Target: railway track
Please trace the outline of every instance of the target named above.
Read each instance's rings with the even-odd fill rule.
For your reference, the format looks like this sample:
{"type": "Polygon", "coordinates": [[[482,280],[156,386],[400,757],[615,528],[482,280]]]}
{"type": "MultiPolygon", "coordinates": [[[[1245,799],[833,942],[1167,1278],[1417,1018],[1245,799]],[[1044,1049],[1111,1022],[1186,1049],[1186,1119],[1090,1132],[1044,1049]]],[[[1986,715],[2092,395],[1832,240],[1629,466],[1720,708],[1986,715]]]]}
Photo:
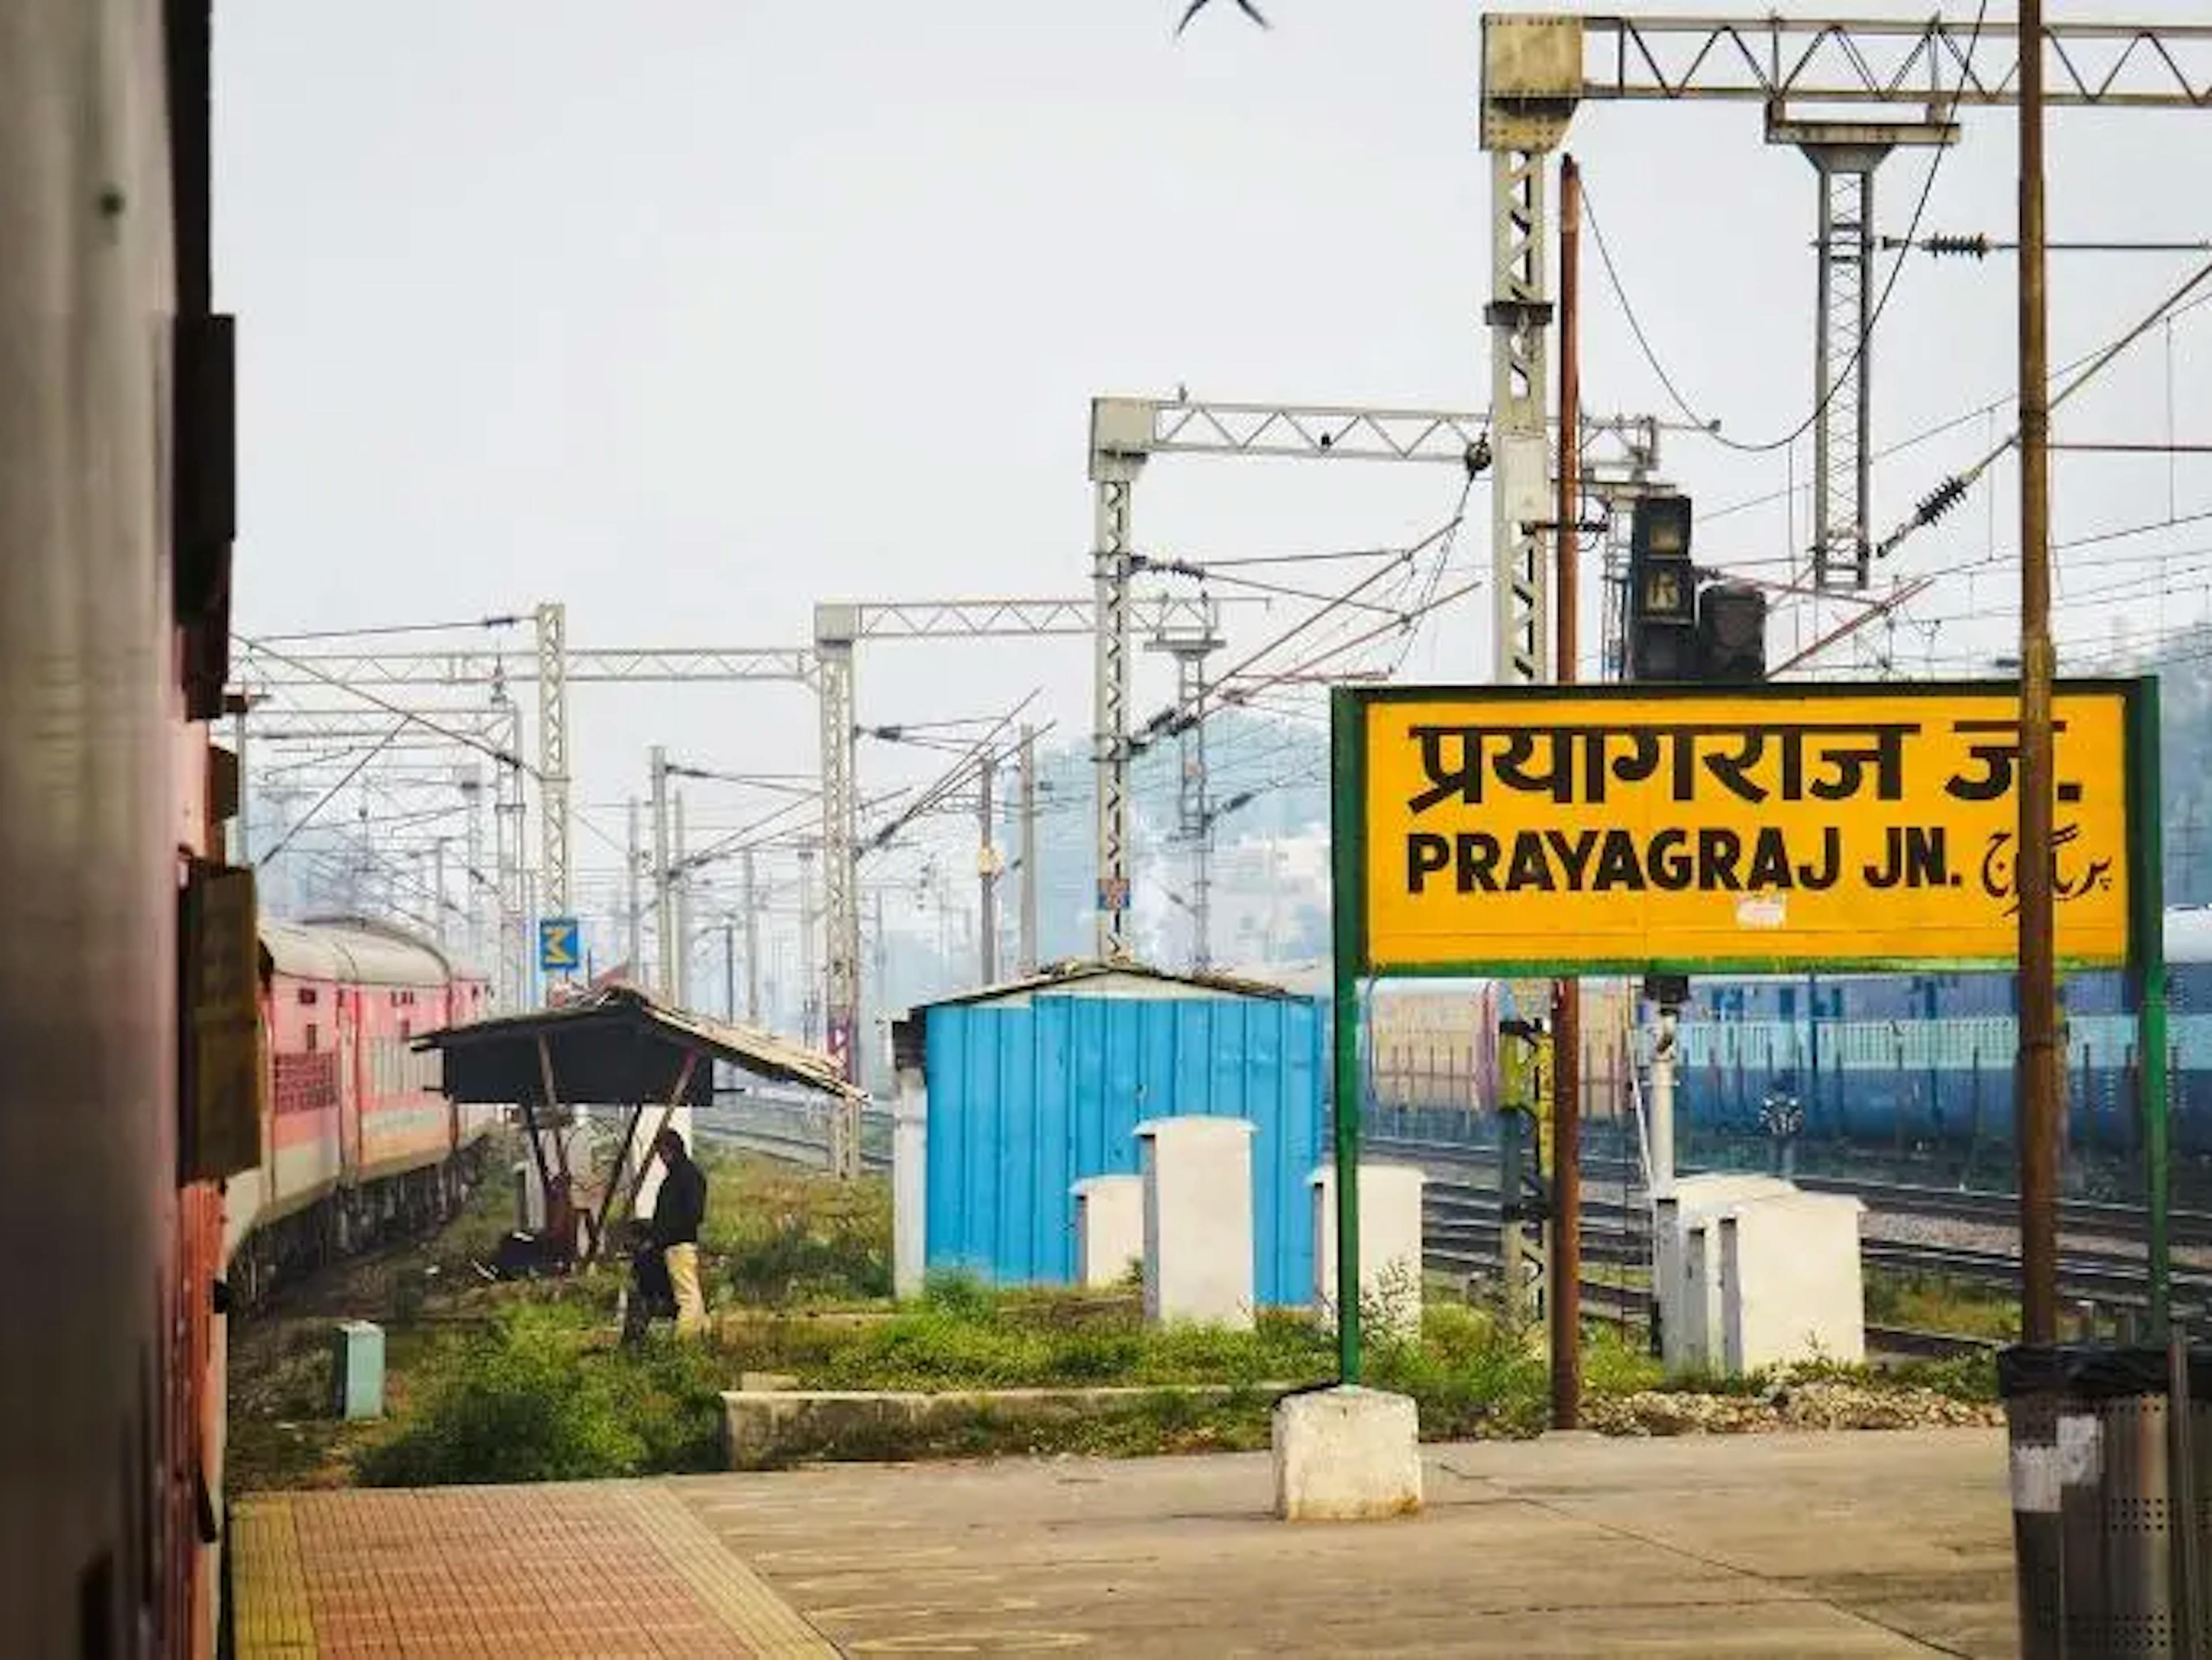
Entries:
{"type": "MultiPolygon", "coordinates": [[[[1433,1177],[1424,1192],[1424,1232],[1429,1266],[1451,1273],[1495,1272],[1500,1265],[1498,1242],[1502,1205],[1496,1191],[1447,1176],[1433,1177]]],[[[1867,1268],[1965,1281],[2001,1290],[2017,1289],[2020,1258],[2009,1252],[1937,1242],[1868,1240],[1862,1243],[1862,1260],[1867,1268]]],[[[2135,1252],[2091,1250],[2076,1243],[2063,1250],[2057,1267],[2061,1297],[2101,1309],[2141,1310],[2148,1304],[2145,1259],[2135,1252]]],[[[1650,1262],[1649,1227],[1640,1201],[1585,1191],[1583,1250],[1584,1261],[1604,1266],[1638,1266],[1650,1262]]],[[[1869,1341],[1902,1353],[1923,1355],[1968,1353],[1982,1343],[1944,1335],[1869,1326],[1869,1341]]],[[[2212,1270],[2177,1265],[2171,1286],[2177,1310],[2197,1318],[2212,1307],[2212,1270]]],[[[1591,1300],[1595,1284],[1585,1284],[1585,1300],[1591,1300]]],[[[1946,1215],[1929,1208],[1907,1213],[1946,1215]]],[[[1828,1189],[1857,1191],[1845,1183],[1828,1189]]],[[[1870,1196],[1869,1208],[1881,1208],[1870,1196]]]]}
{"type": "MultiPolygon", "coordinates": [[[[831,1151],[827,1122],[811,1104],[795,1099],[792,1104],[770,1103],[771,1118],[744,1107],[719,1105],[700,1109],[695,1116],[695,1131],[702,1139],[719,1146],[741,1149],[790,1163],[825,1170],[830,1166],[831,1151]]],[[[888,1173],[892,1161],[889,1152],[866,1146],[865,1131],[860,1164],[865,1172],[888,1173]]]]}
{"type": "MultiPolygon", "coordinates": [[[[1494,1195],[1446,1189],[1431,1207],[1425,1195],[1425,1263],[1431,1270],[1455,1274],[1491,1276],[1499,1272],[1498,1202],[1494,1195]]],[[[1997,1347],[1991,1340],[1916,1329],[1869,1323],[1865,1331],[1870,1352],[1898,1358],[1943,1359],[1976,1354],[1997,1347]]],[[[1636,1267],[1648,1262],[1648,1233],[1632,1225],[1615,1231],[1603,1223],[1584,1242],[1584,1260],[1600,1265],[1636,1267]]],[[[1649,1317],[1649,1292],[1608,1280],[1584,1278],[1581,1298],[1585,1311],[1626,1321],[1649,1317]]]]}
{"type": "MultiPolygon", "coordinates": [[[[2014,1226],[2018,1214],[2016,1196],[2009,1194],[1801,1174],[1790,1178],[1808,1191],[1856,1195],[1874,1213],[1998,1227],[2014,1226]]],[[[2096,1201],[2061,1200],[2059,1222],[2061,1234],[2140,1243],[2147,1240],[2147,1220],[2138,1207],[2096,1201]]],[[[1486,1150],[1455,1143],[1377,1136],[1369,1141],[1373,1148],[1411,1157],[1435,1174],[1460,1170],[1495,1171],[1497,1158],[1486,1150]]],[[[1583,1161],[1586,1208],[1595,1202],[1593,1194],[1628,1192],[1640,1204],[1641,1189],[1626,1160],[1597,1158],[1583,1161]]],[[[2169,1239],[2175,1247],[2212,1249],[2212,1212],[2178,1210],[2169,1214],[2169,1239]]]]}

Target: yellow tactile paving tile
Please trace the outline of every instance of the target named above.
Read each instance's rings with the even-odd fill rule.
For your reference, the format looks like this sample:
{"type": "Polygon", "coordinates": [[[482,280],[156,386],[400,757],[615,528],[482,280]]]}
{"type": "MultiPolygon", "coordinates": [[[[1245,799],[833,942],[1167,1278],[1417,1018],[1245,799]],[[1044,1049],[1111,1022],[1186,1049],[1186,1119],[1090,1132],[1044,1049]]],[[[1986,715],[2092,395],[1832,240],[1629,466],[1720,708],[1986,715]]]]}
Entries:
{"type": "Polygon", "coordinates": [[[639,1481],[274,1495],[241,1500],[233,1524],[234,1625],[240,1660],[284,1660],[305,1655],[517,1656],[759,1657],[759,1660],[813,1660],[838,1651],[657,1482],[639,1481]]]}
{"type": "Polygon", "coordinates": [[[289,1499],[273,1497],[242,1501],[234,1510],[229,1539],[234,1585],[238,1588],[234,1619],[238,1660],[281,1660],[282,1657],[313,1655],[318,1652],[307,1584],[289,1499]],[[243,1590],[250,1584],[254,1590],[251,1597],[243,1590]]]}

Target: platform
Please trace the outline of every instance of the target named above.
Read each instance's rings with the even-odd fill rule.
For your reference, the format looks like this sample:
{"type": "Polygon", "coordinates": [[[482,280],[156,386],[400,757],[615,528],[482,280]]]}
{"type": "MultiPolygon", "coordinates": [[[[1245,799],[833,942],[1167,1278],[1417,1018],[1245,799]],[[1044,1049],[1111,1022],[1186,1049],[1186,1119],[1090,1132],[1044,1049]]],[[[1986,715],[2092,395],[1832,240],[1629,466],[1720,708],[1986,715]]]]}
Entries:
{"type": "Polygon", "coordinates": [[[1121,1656],[1673,1654],[2004,1656],[2015,1651],[2002,1432],[1950,1430],[1632,1441],[1577,1438],[1429,1448],[1427,1511],[1391,1523],[1291,1525],[1268,1517],[1272,1485],[1265,1455],[1111,1462],[1074,1459],[819,1469],[555,1487],[281,1495],[242,1503],[238,1541],[240,1653],[874,1655],[1091,1653],[1121,1656]]]}

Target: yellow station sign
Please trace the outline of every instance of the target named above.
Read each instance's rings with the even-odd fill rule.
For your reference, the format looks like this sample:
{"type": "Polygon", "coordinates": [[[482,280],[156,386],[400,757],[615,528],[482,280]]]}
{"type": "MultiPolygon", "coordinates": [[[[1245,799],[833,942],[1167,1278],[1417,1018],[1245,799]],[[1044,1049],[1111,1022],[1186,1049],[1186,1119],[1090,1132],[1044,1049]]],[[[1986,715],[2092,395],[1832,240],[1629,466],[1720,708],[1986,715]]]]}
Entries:
{"type": "MultiPolygon", "coordinates": [[[[1968,684],[1932,687],[1772,687],[1737,691],[1511,693],[1477,689],[1359,694],[1346,709],[1357,732],[1364,968],[1381,971],[1535,964],[1620,968],[2006,963],[2015,956],[2017,702],[2008,690],[1968,684]]],[[[2129,949],[2129,689],[2118,683],[2061,687],[2057,698],[2055,871],[2060,958],[2077,965],[2122,964],[2129,949]]]]}

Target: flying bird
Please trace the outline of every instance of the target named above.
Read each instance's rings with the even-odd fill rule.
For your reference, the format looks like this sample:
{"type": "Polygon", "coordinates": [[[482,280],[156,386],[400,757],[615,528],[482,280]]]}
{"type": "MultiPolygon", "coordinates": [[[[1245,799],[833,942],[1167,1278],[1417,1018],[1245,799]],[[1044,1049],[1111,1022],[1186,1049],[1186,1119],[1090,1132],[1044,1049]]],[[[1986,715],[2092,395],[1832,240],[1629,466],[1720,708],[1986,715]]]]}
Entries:
{"type": "MultiPolygon", "coordinates": [[[[1179,37],[1199,12],[1208,3],[1210,0],[1191,0],[1175,33],[1179,37]]],[[[1250,0],[1235,0],[1236,5],[1249,18],[1263,28],[1270,27],[1267,20],[1250,0]]]]}

